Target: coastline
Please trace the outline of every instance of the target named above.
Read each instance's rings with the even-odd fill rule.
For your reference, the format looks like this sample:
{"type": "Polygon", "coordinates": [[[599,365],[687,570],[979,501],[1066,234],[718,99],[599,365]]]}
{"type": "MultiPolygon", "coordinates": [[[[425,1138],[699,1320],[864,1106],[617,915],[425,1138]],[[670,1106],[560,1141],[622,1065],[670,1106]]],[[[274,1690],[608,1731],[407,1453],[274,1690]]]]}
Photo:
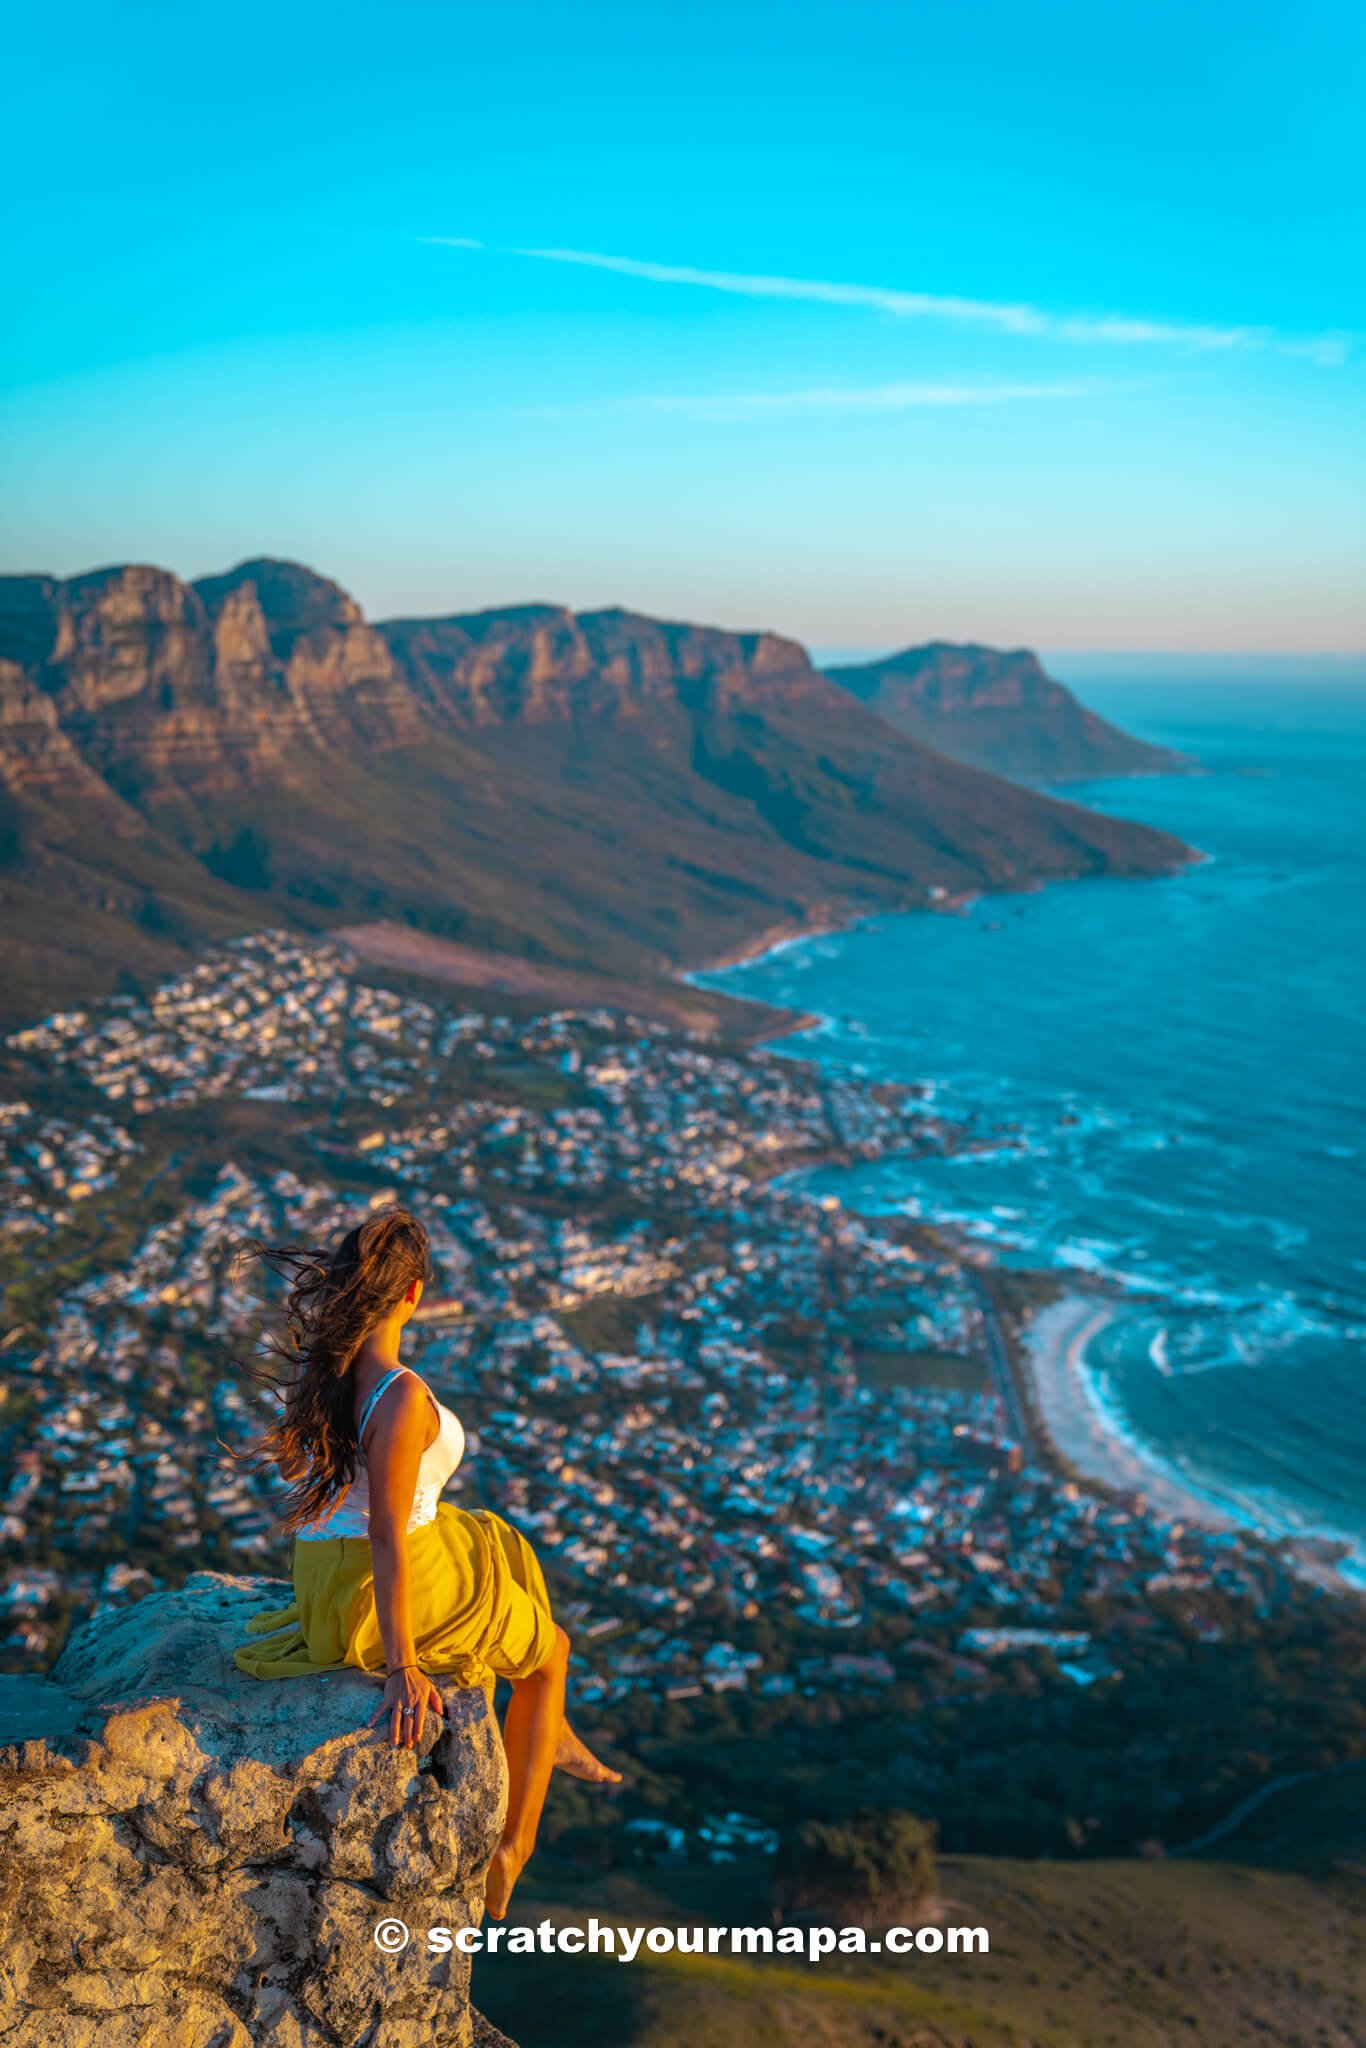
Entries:
{"type": "Polygon", "coordinates": [[[1097,1399],[1086,1365],[1086,1347],[1124,1312],[1118,1301],[1071,1291],[1040,1309],[1030,1320],[1018,1351],[1028,1375],[1038,1422],[1054,1451],[1080,1474],[1118,1492],[1141,1493],[1149,1506],[1168,1516],[1226,1530],[1244,1525],[1238,1517],[1202,1497],[1199,1492],[1117,1434],[1097,1399]]]}
{"type": "Polygon", "coordinates": [[[1112,1412],[1087,1365],[1087,1347],[1125,1312],[1123,1302],[1073,1290],[1036,1312],[1025,1330],[1018,1354],[1028,1378],[1038,1424],[1054,1451],[1083,1478],[1119,1493],[1140,1496],[1148,1508],[1167,1518],[1226,1532],[1253,1533],[1265,1541],[1284,1544],[1287,1564],[1298,1576],[1338,1596],[1366,1598],[1366,1587],[1332,1557],[1337,1542],[1279,1527],[1273,1514],[1225,1504],[1128,1430],[1112,1412]]]}
{"type": "MultiPolygon", "coordinates": [[[[1347,1539],[1299,1530],[1260,1501],[1230,1502],[1209,1491],[1129,1429],[1087,1369],[1087,1347],[1125,1311],[1123,1301],[1073,1287],[1030,1319],[1018,1348],[1039,1426],[1056,1453],[1085,1483],[1141,1499],[1157,1515],[1219,1531],[1248,1533],[1281,1548],[1286,1568],[1333,1597],[1366,1598],[1366,1570],[1347,1539]]],[[[828,911],[810,922],[788,921],[770,927],[717,960],[686,974],[708,974],[769,956],[810,939],[850,930],[879,918],[919,910],[962,915],[968,904],[962,898],[892,906],[840,916],[828,911]]],[[[807,1013],[770,1035],[787,1036],[823,1022],[823,1013],[807,1013]]],[[[1193,859],[1172,872],[1209,861],[1214,856],[1193,850],[1193,859]]],[[[985,895],[1019,891],[972,892],[969,902],[985,895]]]]}
{"type": "MultiPolygon", "coordinates": [[[[783,920],[764,928],[719,955],[679,972],[679,979],[690,983],[694,976],[716,973],[758,960],[804,940],[845,932],[884,914],[896,915],[922,907],[912,902],[899,906],[887,906],[871,912],[849,911],[843,914],[833,907],[818,912],[808,919],[783,920]]],[[[820,1021],[813,1012],[808,1022],[820,1021]]]]}
{"type": "MultiPolygon", "coordinates": [[[[816,908],[808,917],[781,920],[693,966],[674,969],[675,978],[687,984],[700,977],[751,964],[808,940],[849,932],[879,919],[919,913],[941,916],[963,916],[979,901],[1036,894],[1052,887],[1086,881],[1164,880],[1211,861],[1214,855],[1184,843],[1184,854],[1168,868],[1137,877],[1121,870],[1098,874],[1079,873],[1024,877],[1013,887],[973,887],[935,897],[926,893],[898,902],[890,902],[871,908],[829,905],[816,908]]],[[[771,1035],[783,1036],[821,1021],[819,1014],[805,1015],[800,1026],[785,1024],[771,1035]]]]}

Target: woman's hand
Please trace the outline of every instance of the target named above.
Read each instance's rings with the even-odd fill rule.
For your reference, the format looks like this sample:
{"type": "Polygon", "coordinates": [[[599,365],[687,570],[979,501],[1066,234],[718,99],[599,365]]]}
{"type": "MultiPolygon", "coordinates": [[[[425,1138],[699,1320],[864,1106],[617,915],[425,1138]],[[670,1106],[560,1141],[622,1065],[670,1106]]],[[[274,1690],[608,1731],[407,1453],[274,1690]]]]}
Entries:
{"type": "Polygon", "coordinates": [[[428,1710],[439,1720],[445,1714],[441,1696],[426,1674],[413,1665],[396,1668],[386,1679],[381,1704],[366,1725],[374,1728],[387,1714],[390,1718],[390,1740],[393,1746],[414,1746],[420,1741],[428,1710]]]}

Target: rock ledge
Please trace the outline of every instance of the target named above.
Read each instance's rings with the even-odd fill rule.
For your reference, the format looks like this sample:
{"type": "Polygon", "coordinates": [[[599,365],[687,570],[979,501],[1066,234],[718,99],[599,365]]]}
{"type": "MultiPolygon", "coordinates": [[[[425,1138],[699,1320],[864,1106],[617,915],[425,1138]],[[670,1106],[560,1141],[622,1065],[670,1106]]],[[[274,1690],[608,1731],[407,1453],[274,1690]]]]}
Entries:
{"type": "Polygon", "coordinates": [[[238,1673],[231,1656],[253,1611],[289,1601],[289,1588],[271,1580],[199,1573],[182,1588],[101,1615],[76,1632],[50,1679],[0,1678],[0,2043],[5,2048],[511,2048],[469,2005],[470,1958],[427,1953],[425,1928],[479,1924],[484,1873],[501,1831],[508,1789],[501,1737],[482,1691],[447,1691],[447,1721],[427,1730],[421,1752],[395,1750],[365,1726],[379,1699],[374,1682],[354,1673],[265,1683],[238,1673]],[[385,1916],[404,1920],[415,1934],[404,1953],[387,1957],[374,1943],[374,1927],[385,1916]]]}

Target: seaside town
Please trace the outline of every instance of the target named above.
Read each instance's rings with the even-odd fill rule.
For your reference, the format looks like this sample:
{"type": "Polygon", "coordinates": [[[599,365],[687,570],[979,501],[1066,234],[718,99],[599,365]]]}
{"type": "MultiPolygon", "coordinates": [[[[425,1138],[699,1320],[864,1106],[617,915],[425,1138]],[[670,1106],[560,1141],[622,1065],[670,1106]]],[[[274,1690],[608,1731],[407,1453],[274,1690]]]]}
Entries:
{"type": "Polygon", "coordinates": [[[465,1422],[468,1450],[447,1497],[501,1511],[533,1537],[576,1645],[575,1696],[611,1723],[636,1697],[685,1706],[733,1693],[765,1701],[886,1693],[913,1673],[920,1697],[964,1702],[1029,1673],[1067,1694],[1124,1685],[1127,1662],[1162,1613],[1197,1642],[1311,1596],[1281,1553],[1252,1537],[1163,1519],[1140,1500],[1086,1487],[1059,1465],[1033,1424],[1018,1335],[1022,1289],[918,1217],[866,1217],[801,1191],[802,1167],[985,1141],[937,1121],[921,1091],[840,1078],[766,1047],[729,1047],[602,1010],[500,1016],[369,982],[341,948],[269,932],[223,947],[145,1000],[119,997],[21,1029],[7,1040],[9,1102],[0,1121],[9,1198],[0,1246],[8,1307],[0,1339],[0,1669],[47,1669],[74,1619],[205,1568],[286,1575],[278,1479],[248,1456],[272,1401],[236,1361],[256,1357],[279,1298],[237,1252],[247,1238],[325,1246],[369,1208],[399,1200],[428,1223],[436,1270],[413,1327],[412,1361],[465,1422]]]}

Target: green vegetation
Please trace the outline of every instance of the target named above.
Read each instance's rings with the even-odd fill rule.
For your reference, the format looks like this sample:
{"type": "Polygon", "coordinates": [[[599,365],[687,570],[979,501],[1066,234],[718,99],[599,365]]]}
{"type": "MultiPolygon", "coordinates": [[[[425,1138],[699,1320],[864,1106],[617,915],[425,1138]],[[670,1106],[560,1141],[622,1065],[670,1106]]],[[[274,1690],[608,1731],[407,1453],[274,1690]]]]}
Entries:
{"type": "Polygon", "coordinates": [[[944,1389],[971,1394],[986,1392],[991,1382],[985,1361],[957,1352],[934,1348],[906,1351],[855,1348],[855,1365],[859,1378],[870,1386],[900,1386],[944,1389]]]}
{"type": "Polygon", "coordinates": [[[590,1353],[635,1353],[640,1325],[652,1321],[661,1297],[653,1292],[634,1296],[605,1294],[594,1297],[578,1308],[561,1312],[557,1319],[568,1335],[590,1353]]]}
{"type": "Polygon", "coordinates": [[[1285,1787],[1256,1808],[1239,1826],[1198,1854],[1201,1862],[1238,1862],[1326,1877],[1335,1874],[1366,1880],[1366,1766],[1358,1763],[1285,1787]]]}
{"type": "MultiPolygon", "coordinates": [[[[1366,1619],[1356,1602],[1327,1602],[1306,1591],[1301,1601],[1259,1618],[1223,1602],[1223,1622],[1192,1625],[1179,1594],[1156,1594],[1142,1607],[1119,1601],[1069,1607],[1061,1584],[1052,1626],[1090,1628],[1104,1639],[1117,1667],[1112,1675],[1080,1687],[1064,1677],[1048,1650],[982,1661],[956,1659],[930,1618],[877,1614],[837,1638],[781,1609],[746,1618],[703,1609],[697,1623],[798,1680],[790,1693],[720,1692],[675,1701],[640,1688],[595,1715],[632,1787],[632,1808],[695,1826],[707,1816],[737,1809],[783,1831],[807,1821],[842,1824],[851,1808],[912,1811],[934,1820],[944,1852],[1073,1858],[1139,1854],[1155,1839],[1178,1846],[1222,1821],[1245,1796],[1284,1773],[1326,1771],[1359,1756],[1366,1745],[1366,1619]],[[842,1681],[829,1662],[837,1651],[886,1659],[894,1674],[889,1683],[842,1681]]],[[[630,1843],[607,1818],[595,1854],[620,1868],[632,1858],[630,1843]]],[[[998,1614],[986,1598],[958,1615],[954,1626],[995,1626],[998,1614]]],[[[570,1805],[562,1823],[586,1819],[593,1810],[570,1805]]],[[[547,1840],[554,1844],[558,1807],[549,1815],[547,1840]]],[[[615,1642],[602,1663],[608,1671],[621,1650],[615,1642]]]]}
{"type": "Polygon", "coordinates": [[[779,1844],[775,1885],[788,1913],[877,1916],[895,1922],[934,1891],[933,1830],[914,1815],[902,1811],[871,1808],[853,1812],[840,1822],[805,1821],[779,1844]]]}
{"type": "MultiPolygon", "coordinates": [[[[947,1926],[987,1927],[988,1954],[834,1955],[809,1965],[780,1956],[639,1955],[629,1966],[609,1957],[547,1955],[476,1958],[475,2002],[524,2048],[698,2048],[701,2043],[776,2048],[1152,2048],[1153,2043],[1235,2048],[1262,2041],[1280,2048],[1352,2048],[1366,2033],[1366,1893],[1347,1877],[1318,1884],[1300,1876],[1226,1863],[1109,1862],[1075,1866],[985,1858],[941,1858],[935,1918],[947,1926]]],[[[585,1926],[591,1915],[625,1924],[760,1926],[768,1921],[768,1886],[763,1870],[738,1866],[541,1886],[528,1879],[512,1918],[585,1926]]]]}

